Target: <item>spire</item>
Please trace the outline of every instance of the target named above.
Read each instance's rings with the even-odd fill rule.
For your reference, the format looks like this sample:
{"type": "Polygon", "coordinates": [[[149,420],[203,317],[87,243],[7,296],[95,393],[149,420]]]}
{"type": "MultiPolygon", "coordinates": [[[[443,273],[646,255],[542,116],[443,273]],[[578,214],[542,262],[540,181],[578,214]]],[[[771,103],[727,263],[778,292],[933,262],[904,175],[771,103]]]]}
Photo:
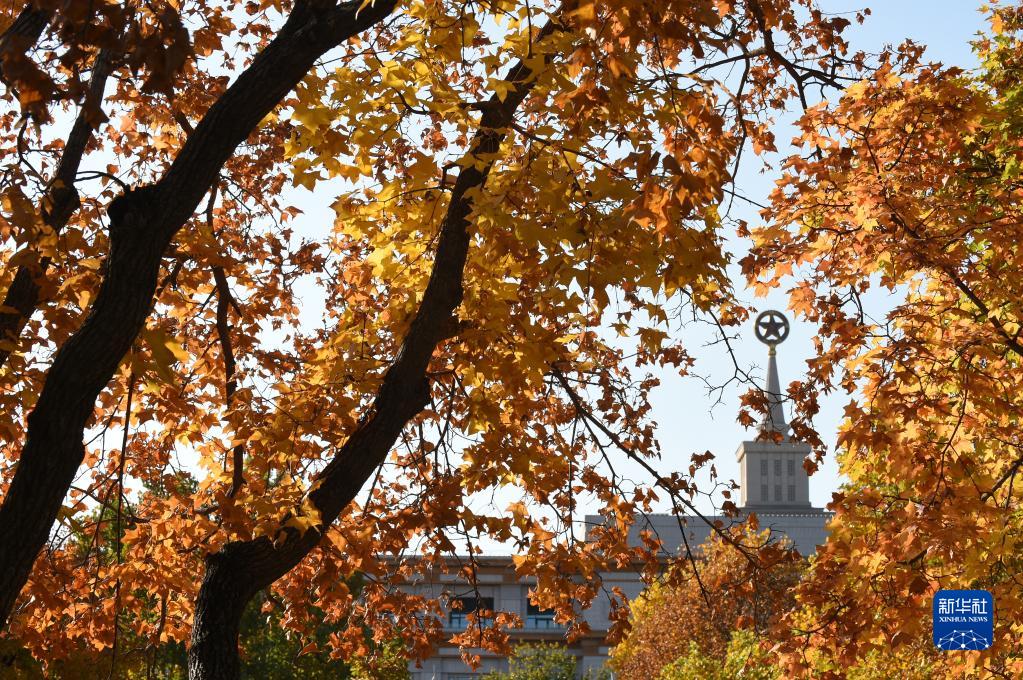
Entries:
{"type": "Polygon", "coordinates": [[[768,409],[760,425],[760,431],[766,433],[777,433],[787,438],[789,427],[786,421],[783,404],[783,395],[780,385],[776,357],[776,347],[787,338],[789,331],[789,322],[782,313],[769,309],[758,316],[755,323],[755,334],[758,339],[769,346],[767,379],[765,387],[768,403],[768,409]]]}
{"type": "Polygon", "coordinates": [[[783,394],[781,390],[777,366],[775,346],[770,346],[769,351],[767,380],[765,387],[769,408],[762,421],[760,427],[761,432],[777,432],[783,436],[787,436],[789,428],[785,418],[783,403],[783,394]]]}

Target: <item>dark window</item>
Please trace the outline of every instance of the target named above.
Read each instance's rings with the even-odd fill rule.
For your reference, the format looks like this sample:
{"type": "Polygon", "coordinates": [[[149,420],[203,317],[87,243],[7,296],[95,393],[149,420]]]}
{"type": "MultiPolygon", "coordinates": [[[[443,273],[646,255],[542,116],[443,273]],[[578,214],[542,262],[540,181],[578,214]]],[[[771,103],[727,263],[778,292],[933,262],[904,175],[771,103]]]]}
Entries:
{"type": "Polygon", "coordinates": [[[780,476],[782,472],[782,462],[780,458],[774,460],[775,466],[774,464],[775,471],[774,469],[776,475],[780,476]]]}
{"type": "Polygon", "coordinates": [[[795,485],[791,483],[788,487],[788,501],[793,502],[795,501],[795,485]]]}
{"type": "Polygon", "coordinates": [[[542,609],[529,601],[527,604],[527,614],[525,622],[525,628],[530,629],[548,629],[559,628],[562,626],[555,622],[553,610],[542,609]]]}
{"type": "Polygon", "coordinates": [[[494,599],[491,597],[482,597],[467,596],[454,598],[450,601],[449,626],[455,628],[464,628],[468,622],[468,614],[478,611],[480,616],[485,616],[492,615],[494,608],[494,599]]]}
{"type": "Polygon", "coordinates": [[[788,459],[787,463],[788,471],[788,476],[795,476],[795,463],[794,459],[788,459]]]}
{"type": "Polygon", "coordinates": [[[768,486],[766,483],[761,485],[761,502],[765,502],[769,500],[768,490],[768,486]]]}
{"type": "Polygon", "coordinates": [[[761,459],[761,476],[766,477],[768,473],[768,463],[767,459],[761,459]]]}
{"type": "Polygon", "coordinates": [[[774,493],[775,501],[782,501],[782,488],[781,484],[776,484],[774,493]]]}

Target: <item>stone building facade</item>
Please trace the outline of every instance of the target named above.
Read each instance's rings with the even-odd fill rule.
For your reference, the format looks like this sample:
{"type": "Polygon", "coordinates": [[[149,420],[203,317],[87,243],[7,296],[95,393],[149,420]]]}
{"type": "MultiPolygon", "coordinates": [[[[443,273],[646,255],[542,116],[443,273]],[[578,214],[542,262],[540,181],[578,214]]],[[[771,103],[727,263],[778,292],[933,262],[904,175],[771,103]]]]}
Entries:
{"type": "MultiPolygon", "coordinates": [[[[463,600],[460,609],[448,611],[444,626],[451,635],[463,632],[466,626],[466,613],[478,605],[483,609],[518,613],[524,626],[512,632],[513,645],[529,642],[544,642],[561,644],[565,643],[565,627],[555,622],[551,614],[540,610],[528,601],[528,591],[534,585],[529,579],[517,579],[511,556],[478,557],[478,581],[475,592],[457,573],[438,574],[436,578],[410,584],[406,587],[417,594],[463,600]]],[[[481,666],[475,671],[470,670],[462,660],[457,646],[442,646],[418,668],[410,664],[413,680],[464,680],[477,679],[491,670],[507,670],[507,659],[482,650],[472,650],[481,655],[481,666]]],[[[609,651],[604,641],[608,627],[608,604],[605,598],[597,598],[593,607],[583,613],[592,630],[590,634],[568,647],[580,660],[580,671],[603,666],[609,651]]],[[[644,586],[634,571],[603,574],[607,588],[620,587],[630,599],[639,595],[644,586]]]]}

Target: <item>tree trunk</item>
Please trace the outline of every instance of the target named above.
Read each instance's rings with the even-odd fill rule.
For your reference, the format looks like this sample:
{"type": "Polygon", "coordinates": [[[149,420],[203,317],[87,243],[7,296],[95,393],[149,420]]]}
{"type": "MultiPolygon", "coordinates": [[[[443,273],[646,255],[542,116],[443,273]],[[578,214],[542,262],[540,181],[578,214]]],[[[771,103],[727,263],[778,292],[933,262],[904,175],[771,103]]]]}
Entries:
{"type": "Polygon", "coordinates": [[[83,433],[98,394],[106,386],[145,323],[153,301],[162,256],[174,236],[188,220],[234,150],[305,75],[325,52],[385,18],[393,10],[397,0],[380,0],[361,10],[359,0],[338,6],[330,2],[299,0],[281,31],[203,117],[162,179],[151,186],[137,188],[115,199],[109,206],[111,248],[101,288],[82,327],[60,348],[47,375],[38,402],[28,418],[28,435],[11,485],[0,509],[0,627],[4,626],[35,559],[45,543],[72,480],[83,459],[83,433]]]}
{"type": "MultiPolygon", "coordinates": [[[[92,310],[79,332],[69,339],[57,354],[37,404],[28,418],[28,436],[9,489],[0,508],[0,622],[4,622],[29,574],[36,556],[47,540],[50,530],[84,455],[82,434],[97,395],[104,388],[145,321],[157,283],[162,244],[141,239],[136,235],[124,231],[113,239],[108,274],[104,279],[92,310]]],[[[128,224],[132,224],[142,211],[130,212],[128,224]]]]}
{"type": "MultiPolygon", "coordinates": [[[[429,402],[430,388],[426,373],[435,348],[450,335],[455,322],[454,312],[463,299],[462,280],[470,242],[472,204],[471,193],[483,187],[515,112],[535,85],[536,74],[521,61],[512,68],[506,80],[514,86],[503,99],[494,96],[483,108],[483,116],[470,148],[474,155],[487,161],[482,168],[470,164],[459,172],[441,228],[433,268],[421,304],[374,400],[370,416],[355,431],[319,475],[307,497],[320,513],[321,525],[302,534],[282,523],[275,541],[264,537],[250,541],[229,543],[220,552],[208,556],[196,608],[189,654],[190,680],[234,680],[238,678],[237,637],[242,612],[249,599],[293,568],[318,544],[323,532],[355,497],[389,452],[403,429],[429,402]],[[212,605],[228,604],[215,614],[210,611],[212,605]],[[236,601],[239,593],[246,594],[243,602],[236,601]],[[245,591],[239,591],[239,583],[247,584],[245,591]],[[225,655],[234,656],[234,661],[225,660],[225,655]]],[[[562,27],[555,21],[541,29],[537,42],[562,27]]]]}
{"type": "Polygon", "coordinates": [[[251,581],[237,578],[239,569],[233,562],[229,554],[222,552],[207,558],[203,586],[195,604],[193,631],[189,653],[189,677],[210,680],[217,678],[238,678],[240,673],[240,665],[237,650],[237,642],[241,617],[247,604],[258,590],[253,590],[251,581]]]}

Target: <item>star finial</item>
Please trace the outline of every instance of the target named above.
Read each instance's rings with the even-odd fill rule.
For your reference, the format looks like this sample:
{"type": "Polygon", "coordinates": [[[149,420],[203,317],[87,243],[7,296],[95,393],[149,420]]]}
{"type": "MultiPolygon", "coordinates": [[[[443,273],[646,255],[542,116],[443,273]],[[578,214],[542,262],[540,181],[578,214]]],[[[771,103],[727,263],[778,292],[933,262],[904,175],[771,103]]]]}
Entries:
{"type": "Polygon", "coordinates": [[[757,318],[755,322],[755,334],[758,340],[768,345],[772,348],[786,339],[790,329],[788,319],[781,313],[774,310],[768,310],[761,313],[757,318]]]}

